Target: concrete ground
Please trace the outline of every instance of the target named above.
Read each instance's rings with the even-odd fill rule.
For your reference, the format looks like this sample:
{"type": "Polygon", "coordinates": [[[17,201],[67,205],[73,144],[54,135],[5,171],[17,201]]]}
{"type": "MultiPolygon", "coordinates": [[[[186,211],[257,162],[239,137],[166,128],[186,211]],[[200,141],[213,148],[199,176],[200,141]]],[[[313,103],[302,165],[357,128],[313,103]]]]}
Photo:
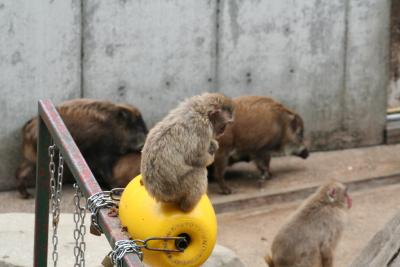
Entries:
{"type": "MultiPolygon", "coordinates": [[[[269,251],[272,240],[282,224],[295,209],[300,205],[301,201],[280,205],[274,205],[270,207],[261,207],[256,209],[246,210],[239,213],[226,213],[218,216],[219,230],[218,239],[221,244],[237,252],[239,256],[247,266],[256,267],[262,267],[267,266],[263,260],[264,255],[269,251]]],[[[347,267],[377,231],[383,227],[396,213],[400,211],[400,185],[390,185],[378,189],[368,190],[352,193],[353,199],[353,207],[349,213],[349,219],[341,241],[338,246],[336,257],[336,267],[347,267]]]]}
{"type": "MultiPolygon", "coordinates": [[[[334,178],[347,183],[360,183],[364,186],[355,187],[352,193],[354,201],[353,207],[349,214],[349,221],[342,240],[339,245],[336,257],[337,267],[347,267],[354,258],[376,232],[399,210],[400,198],[400,179],[396,175],[400,174],[400,145],[390,145],[338,151],[312,153],[309,159],[303,160],[292,157],[273,158],[271,166],[274,177],[260,188],[257,182],[257,172],[251,164],[241,164],[234,166],[228,174],[228,183],[234,190],[234,194],[227,196],[219,195],[217,185],[211,181],[208,194],[217,206],[240,200],[242,204],[228,212],[218,214],[219,231],[218,242],[236,251],[247,266],[256,267],[266,266],[262,258],[267,251],[274,236],[283,222],[296,208],[308,193],[307,189],[317,186],[326,180],[334,178]],[[278,195],[302,191],[307,192],[307,194],[297,194],[288,201],[280,201],[277,197],[272,203],[251,207],[252,196],[278,195]],[[394,175],[389,181],[384,177],[394,175]]],[[[31,266],[33,235],[33,222],[34,200],[20,200],[15,192],[0,192],[0,220],[0,266],[31,266]]],[[[61,223],[63,229],[60,248],[67,249],[60,260],[66,266],[71,266],[73,240],[72,236],[73,222],[71,215],[63,215],[61,223]]],[[[109,249],[104,237],[100,238],[88,235],[88,258],[91,263],[85,266],[95,266],[102,259],[109,249]]],[[[62,212],[73,212],[73,192],[71,186],[66,185],[64,190],[62,212]]]]}

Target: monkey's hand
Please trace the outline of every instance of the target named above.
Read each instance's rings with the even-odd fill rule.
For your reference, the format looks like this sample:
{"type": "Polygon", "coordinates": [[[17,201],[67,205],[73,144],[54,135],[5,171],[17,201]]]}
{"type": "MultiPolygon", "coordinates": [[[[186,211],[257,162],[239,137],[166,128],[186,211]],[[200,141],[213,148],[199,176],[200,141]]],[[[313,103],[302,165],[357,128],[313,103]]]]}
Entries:
{"type": "Polygon", "coordinates": [[[211,165],[214,161],[214,155],[213,154],[209,154],[207,155],[207,159],[206,166],[207,166],[211,165]]]}
{"type": "Polygon", "coordinates": [[[206,165],[207,166],[211,165],[214,161],[214,158],[215,154],[219,147],[218,141],[217,141],[214,139],[212,139],[209,146],[206,165]]]}
{"type": "Polygon", "coordinates": [[[212,140],[211,140],[208,152],[210,153],[208,154],[214,155],[215,155],[215,154],[219,147],[218,141],[214,139],[212,140]]]}
{"type": "Polygon", "coordinates": [[[185,163],[190,166],[203,168],[211,164],[214,160],[214,154],[210,154],[210,150],[215,152],[218,148],[218,142],[216,141],[213,142],[211,138],[204,133],[203,135],[200,134],[192,136],[190,142],[186,142],[185,146],[185,150],[183,151],[185,163]]]}

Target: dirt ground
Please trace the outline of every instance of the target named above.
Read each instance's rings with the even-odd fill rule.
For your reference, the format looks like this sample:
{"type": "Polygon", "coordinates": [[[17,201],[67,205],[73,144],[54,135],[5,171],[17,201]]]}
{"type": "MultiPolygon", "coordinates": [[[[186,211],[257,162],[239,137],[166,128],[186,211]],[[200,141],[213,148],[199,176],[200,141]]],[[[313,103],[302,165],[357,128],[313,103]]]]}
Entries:
{"type": "MultiPolygon", "coordinates": [[[[278,195],[307,190],[319,185],[328,179],[335,179],[348,183],[364,183],[352,192],[353,200],[353,207],[349,213],[349,220],[342,239],[338,246],[336,258],[336,267],[347,267],[376,232],[382,228],[396,212],[400,212],[400,145],[386,145],[372,147],[339,151],[323,152],[312,153],[309,159],[303,160],[293,157],[273,158],[271,166],[274,177],[266,182],[262,188],[257,183],[258,176],[254,166],[250,164],[238,165],[231,168],[227,179],[228,183],[234,190],[234,194],[226,196],[218,194],[219,189],[215,182],[211,182],[209,186],[209,195],[214,204],[218,205],[244,199],[249,196],[255,196],[273,194],[278,195]],[[389,180],[384,178],[389,176],[394,176],[389,180]]],[[[218,214],[218,243],[230,248],[236,252],[247,266],[252,267],[266,266],[262,258],[267,252],[274,236],[287,217],[296,209],[303,199],[304,195],[297,195],[297,199],[283,202],[276,201],[272,204],[262,203],[255,208],[237,206],[230,212],[218,214]]],[[[0,192],[0,213],[34,213],[34,200],[21,200],[15,191],[0,192]]],[[[62,211],[69,213],[74,210],[72,185],[64,185],[62,211]]],[[[13,234],[7,233],[8,237],[13,239],[13,234]]],[[[0,221],[0,228],[3,223],[9,223],[0,221]]]]}
{"type": "MultiPolygon", "coordinates": [[[[280,226],[297,207],[302,202],[300,201],[283,205],[276,205],[238,212],[222,214],[218,216],[219,231],[218,238],[218,242],[234,250],[248,267],[261,267],[268,266],[263,262],[263,257],[269,249],[271,243],[280,226]]],[[[338,246],[336,257],[336,267],[345,267],[350,265],[350,264],[374,234],[384,226],[396,212],[399,212],[400,196],[400,185],[392,185],[376,189],[352,193],[353,199],[353,206],[349,213],[348,223],[341,241],[338,246]]]]}

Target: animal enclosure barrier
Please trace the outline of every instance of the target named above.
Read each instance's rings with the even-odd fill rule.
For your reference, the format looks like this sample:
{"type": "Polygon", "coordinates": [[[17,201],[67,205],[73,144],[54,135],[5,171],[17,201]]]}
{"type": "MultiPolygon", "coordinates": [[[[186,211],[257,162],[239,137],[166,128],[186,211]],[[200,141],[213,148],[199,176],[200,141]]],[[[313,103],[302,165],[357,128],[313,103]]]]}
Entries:
{"type": "MultiPolygon", "coordinates": [[[[83,198],[88,199],[88,206],[96,210],[95,216],[91,216],[92,222],[99,225],[90,231],[98,231],[99,236],[102,230],[106,236],[111,247],[115,249],[116,243],[119,250],[113,250],[113,256],[121,258],[120,265],[132,267],[143,266],[140,258],[140,247],[129,241],[127,234],[121,230],[119,219],[107,215],[107,211],[100,208],[108,207],[107,192],[102,191],[74,141],[53,104],[50,100],[39,101],[38,124],[38,131],[36,183],[35,223],[34,246],[34,258],[33,266],[47,266],[49,213],[49,198],[51,203],[53,235],[52,239],[53,248],[52,259],[56,267],[58,258],[57,247],[58,239],[57,228],[60,217],[60,211],[59,207],[61,200],[63,168],[65,162],[72,174],[76,182],[74,199],[75,207],[74,219],[76,227],[73,233],[75,241],[74,255],[75,259],[75,266],[85,266],[84,254],[86,249],[84,237],[86,231],[84,223],[86,212],[86,207],[81,205],[83,198]],[[56,165],[56,158],[59,158],[56,165]]],[[[109,190],[108,197],[113,193],[109,190]]]]}

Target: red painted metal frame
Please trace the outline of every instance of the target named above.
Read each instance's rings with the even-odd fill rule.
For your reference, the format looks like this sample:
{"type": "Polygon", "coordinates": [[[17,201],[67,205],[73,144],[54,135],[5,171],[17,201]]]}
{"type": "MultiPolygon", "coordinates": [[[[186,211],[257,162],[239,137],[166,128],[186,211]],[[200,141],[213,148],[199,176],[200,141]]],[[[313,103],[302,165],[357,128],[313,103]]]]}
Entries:
{"type": "MultiPolygon", "coordinates": [[[[50,143],[50,138],[52,137],[56,145],[60,150],[66,163],[73,175],[81,190],[87,198],[96,193],[102,191],[61,118],[58,112],[50,100],[40,100],[39,104],[38,143],[37,179],[36,184],[35,230],[34,253],[34,266],[47,266],[48,231],[49,195],[48,147],[50,143]]],[[[99,223],[105,234],[111,246],[114,247],[116,241],[130,239],[121,229],[119,218],[109,217],[106,210],[100,210],[99,215],[99,223]]],[[[124,258],[124,266],[131,267],[144,266],[138,257],[134,254],[127,254],[124,258]]]]}

